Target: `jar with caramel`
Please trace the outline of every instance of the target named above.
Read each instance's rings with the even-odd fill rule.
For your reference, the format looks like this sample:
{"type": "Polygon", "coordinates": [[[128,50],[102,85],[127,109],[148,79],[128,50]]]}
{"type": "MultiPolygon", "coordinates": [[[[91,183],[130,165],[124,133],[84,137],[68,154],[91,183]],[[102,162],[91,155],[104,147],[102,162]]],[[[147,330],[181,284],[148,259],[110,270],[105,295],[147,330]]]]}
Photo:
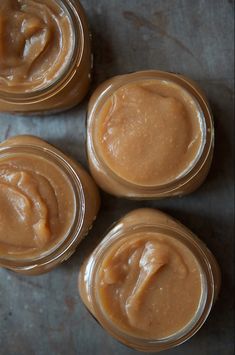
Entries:
{"type": "Polygon", "coordinates": [[[113,77],[99,86],[90,99],[88,111],[87,134],[87,149],[91,173],[99,186],[110,194],[123,197],[141,199],[160,198],[170,196],[187,194],[198,188],[206,178],[212,159],[214,140],[213,120],[209,105],[200,88],[193,82],[182,75],[165,72],[150,70],[113,77]]]}
{"type": "Polygon", "coordinates": [[[17,136],[7,140],[0,144],[0,266],[25,274],[40,274],[48,271],[69,258],[83,238],[88,232],[99,210],[100,201],[98,189],[92,179],[84,169],[77,163],[57,149],[46,142],[34,136],[17,136]]]}
{"type": "Polygon", "coordinates": [[[139,209],[131,212],[125,216],[108,231],[105,237],[82,266],[79,275],[79,289],[81,298],[88,309],[106,331],[121,342],[130,347],[141,351],[156,352],[176,346],[186,341],[196,333],[206,320],[217,297],[220,285],[220,270],[214,257],[203,242],[196,237],[191,231],[169,216],[157,210],[149,209],[139,209]]]}
{"type": "Polygon", "coordinates": [[[52,113],[65,110],[79,103],[87,93],[91,78],[91,58],[90,35],[84,10],[78,0],[0,0],[0,112],[41,114],[52,113]]]}

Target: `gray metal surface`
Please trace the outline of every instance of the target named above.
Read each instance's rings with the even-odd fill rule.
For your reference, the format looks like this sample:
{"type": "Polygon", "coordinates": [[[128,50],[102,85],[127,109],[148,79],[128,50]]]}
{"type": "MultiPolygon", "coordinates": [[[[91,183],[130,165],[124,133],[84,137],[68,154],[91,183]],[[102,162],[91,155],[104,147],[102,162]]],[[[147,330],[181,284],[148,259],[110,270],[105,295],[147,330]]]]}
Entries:
{"type": "MultiPolygon", "coordinates": [[[[216,145],[213,163],[209,176],[203,186],[196,192],[186,197],[150,202],[140,202],[126,201],[102,194],[102,209],[92,231],[71,259],[50,273],[39,277],[31,277],[21,276],[5,270],[0,270],[0,355],[63,355],[129,355],[138,353],[120,344],[105,333],[83,306],[77,292],[77,276],[80,265],[86,253],[93,248],[110,224],[126,212],[139,206],[153,206],[162,209],[180,220],[204,240],[216,256],[222,269],[223,282],[220,296],[206,324],[190,341],[179,347],[165,352],[166,355],[176,354],[197,355],[233,355],[233,319],[232,257],[233,249],[233,128],[233,1],[225,0],[128,0],[83,0],[89,18],[94,40],[95,68],[93,88],[100,82],[112,75],[143,69],[153,68],[184,73],[198,82],[207,94],[214,113],[216,133],[216,145]]],[[[12,117],[4,114],[0,115],[0,140],[13,135],[26,133],[38,135],[54,144],[86,165],[84,142],[85,138],[85,114],[87,101],[67,113],[49,117],[12,117]]]]}

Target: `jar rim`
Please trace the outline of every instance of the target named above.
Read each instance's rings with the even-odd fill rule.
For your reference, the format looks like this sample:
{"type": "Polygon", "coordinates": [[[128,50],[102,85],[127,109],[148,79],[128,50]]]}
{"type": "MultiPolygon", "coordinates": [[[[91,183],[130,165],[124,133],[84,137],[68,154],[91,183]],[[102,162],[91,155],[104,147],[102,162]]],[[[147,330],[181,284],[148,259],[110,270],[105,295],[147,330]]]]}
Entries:
{"type": "Polygon", "coordinates": [[[215,287],[213,275],[207,255],[197,241],[198,238],[190,231],[178,231],[175,227],[162,224],[139,223],[134,226],[129,226],[122,232],[122,226],[112,226],[97,248],[95,258],[91,259],[87,284],[94,285],[96,282],[98,271],[104,255],[108,248],[122,238],[127,238],[129,234],[137,233],[142,230],[154,231],[156,233],[164,233],[169,237],[180,239],[187,246],[191,246],[190,251],[192,252],[198,263],[203,277],[201,282],[202,286],[201,295],[198,308],[190,322],[179,331],[163,339],[148,339],[136,337],[118,328],[104,313],[101,306],[98,301],[96,287],[89,287],[89,295],[92,301],[92,306],[95,315],[102,326],[113,336],[123,343],[139,350],[150,351],[163,350],[181,344],[190,338],[201,328],[209,314],[214,301],[215,287]],[[106,245],[104,243],[108,241],[106,245]]]}
{"type": "Polygon", "coordinates": [[[30,144],[16,144],[14,145],[5,145],[0,147],[0,162],[2,157],[7,157],[12,154],[27,154],[34,155],[49,161],[58,167],[65,175],[68,179],[74,194],[75,208],[73,220],[70,227],[64,237],[61,238],[57,243],[53,244],[51,248],[47,249],[40,253],[29,257],[23,257],[19,256],[9,257],[9,255],[0,255],[0,264],[4,267],[14,268],[21,269],[19,268],[27,269],[34,268],[36,264],[42,266],[48,264],[64,255],[70,248],[76,244],[79,236],[83,227],[85,217],[86,203],[82,182],[79,176],[64,154],[59,152],[56,148],[53,150],[48,147],[42,147],[38,145],[30,144]]]}
{"type": "Polygon", "coordinates": [[[79,67],[81,63],[83,56],[85,48],[85,36],[83,23],[78,11],[79,8],[82,12],[83,9],[80,3],[75,4],[73,0],[59,0],[61,4],[66,10],[71,22],[72,27],[73,39],[73,46],[70,57],[66,66],[52,82],[47,85],[35,90],[28,92],[19,93],[15,92],[11,92],[0,90],[0,100],[2,100],[13,103],[31,104],[43,101],[45,98],[49,98],[54,96],[57,92],[62,90],[72,79],[76,73],[77,67],[79,67]]]}
{"type": "Polygon", "coordinates": [[[144,192],[150,195],[157,192],[160,194],[164,194],[166,192],[174,192],[175,189],[185,185],[196,176],[203,167],[208,158],[214,143],[214,130],[212,114],[208,103],[200,89],[194,82],[180,74],[173,73],[165,71],[153,70],[144,70],[113,77],[118,79],[117,81],[108,85],[106,89],[99,94],[94,105],[88,114],[87,125],[87,149],[91,151],[96,162],[96,165],[101,167],[113,179],[127,188],[132,188],[139,192],[144,192]],[[202,121],[202,141],[198,153],[193,162],[184,172],[174,179],[165,184],[157,185],[140,185],[125,179],[112,170],[99,153],[95,146],[94,139],[94,129],[95,116],[98,110],[100,110],[105,102],[112,94],[115,91],[128,83],[143,80],[155,80],[157,79],[170,81],[182,87],[192,98],[198,107],[202,121]]]}

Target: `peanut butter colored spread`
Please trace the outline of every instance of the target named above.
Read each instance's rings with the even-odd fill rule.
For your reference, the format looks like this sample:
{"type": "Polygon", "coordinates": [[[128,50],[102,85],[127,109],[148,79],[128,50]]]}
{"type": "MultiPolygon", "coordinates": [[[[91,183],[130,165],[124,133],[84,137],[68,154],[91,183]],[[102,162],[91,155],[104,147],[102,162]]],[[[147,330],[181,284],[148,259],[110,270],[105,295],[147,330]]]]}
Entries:
{"type": "Polygon", "coordinates": [[[179,222],[168,215],[158,210],[146,208],[141,208],[130,212],[115,223],[81,266],[78,281],[80,295],[85,305],[105,330],[120,341],[132,348],[142,351],[160,351],[180,344],[190,338],[204,323],[219,292],[221,277],[218,265],[214,257],[203,242],[179,222]]]}
{"type": "Polygon", "coordinates": [[[106,254],[99,272],[99,297],[102,307],[116,326],[124,331],[140,338],[155,339],[165,338],[179,331],[189,323],[195,314],[199,305],[201,294],[201,279],[199,266],[194,256],[189,249],[180,242],[164,235],[153,233],[136,233],[114,244],[106,254]]]}
{"type": "MultiPolygon", "coordinates": [[[[28,254],[42,251],[49,248],[54,245],[67,235],[74,221],[75,213],[75,203],[74,194],[71,183],[65,173],[52,162],[41,157],[25,153],[13,156],[9,158],[2,158],[0,162],[0,252],[4,254],[28,254]]],[[[20,143],[20,137],[17,142],[20,143]]]]}
{"type": "Polygon", "coordinates": [[[73,49],[73,29],[71,20],[68,12],[60,1],[50,0],[1,0],[0,5],[0,90],[18,93],[29,92],[47,87],[59,77],[64,71],[69,62],[73,49]]]}
{"type": "Polygon", "coordinates": [[[123,85],[112,94],[105,102],[98,116],[96,132],[97,139],[95,143],[97,151],[110,169],[120,177],[134,184],[145,186],[154,186],[166,184],[180,177],[192,167],[200,154],[203,140],[202,126],[198,104],[189,93],[177,84],[167,80],[148,79],[137,81],[123,85]]]}

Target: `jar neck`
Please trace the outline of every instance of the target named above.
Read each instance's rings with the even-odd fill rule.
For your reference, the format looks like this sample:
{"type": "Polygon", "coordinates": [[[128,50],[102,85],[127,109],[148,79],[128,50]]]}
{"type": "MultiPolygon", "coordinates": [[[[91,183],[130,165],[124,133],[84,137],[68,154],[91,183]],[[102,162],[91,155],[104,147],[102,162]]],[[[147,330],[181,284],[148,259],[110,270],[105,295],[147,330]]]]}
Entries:
{"type": "Polygon", "coordinates": [[[72,32],[73,36],[72,41],[72,45],[71,54],[67,64],[58,76],[48,85],[30,92],[19,93],[9,92],[0,91],[0,100],[4,100],[13,104],[35,104],[45,100],[52,97],[62,90],[68,85],[68,82],[70,82],[76,73],[76,71],[80,64],[83,56],[84,50],[84,31],[83,24],[78,12],[83,10],[79,2],[77,4],[72,0],[59,0],[61,7],[63,7],[67,13],[71,22],[72,32]]]}
{"type": "Polygon", "coordinates": [[[20,145],[17,144],[12,146],[4,146],[0,147],[0,160],[6,158],[20,154],[29,154],[46,160],[57,166],[61,172],[65,175],[71,185],[74,196],[75,205],[74,206],[74,217],[69,230],[63,238],[62,238],[49,249],[38,253],[37,252],[30,256],[16,256],[12,257],[3,255],[0,256],[0,264],[5,267],[21,269],[29,269],[37,264],[37,266],[49,264],[52,260],[54,261],[58,259],[72,247],[76,244],[84,223],[86,206],[83,188],[81,181],[76,171],[66,158],[66,156],[55,149],[54,149],[48,145],[44,147],[30,144],[20,145]]]}
{"type": "Polygon", "coordinates": [[[192,234],[182,233],[178,231],[173,227],[169,227],[158,225],[148,225],[140,224],[123,230],[121,222],[112,229],[98,247],[90,258],[87,273],[86,283],[88,298],[90,302],[95,316],[102,326],[117,339],[122,342],[131,347],[141,351],[159,351],[176,346],[184,342],[194,335],[198,331],[205,321],[210,311],[214,301],[215,295],[215,283],[214,276],[211,269],[211,265],[206,253],[202,246],[197,242],[197,237],[192,234]],[[197,310],[192,320],[180,331],[173,335],[163,339],[144,339],[136,337],[124,332],[111,321],[101,305],[97,291],[98,286],[94,287],[98,282],[99,269],[106,252],[113,245],[118,241],[123,240],[138,232],[151,232],[164,234],[180,241],[189,248],[195,257],[200,268],[201,276],[201,283],[202,289],[200,302],[197,310]]]}
{"type": "Polygon", "coordinates": [[[172,193],[185,185],[195,177],[203,167],[213,149],[214,135],[212,115],[207,101],[204,95],[198,87],[192,82],[186,78],[180,75],[172,73],[153,70],[149,70],[118,76],[107,81],[107,85],[103,84],[103,90],[99,92],[97,100],[93,101],[93,104],[89,113],[88,126],[87,143],[90,150],[98,167],[114,180],[129,189],[133,189],[137,192],[151,195],[156,192],[163,195],[166,192],[172,192],[172,193]],[[117,90],[124,85],[141,80],[167,80],[177,84],[187,91],[198,106],[198,111],[200,114],[202,137],[202,143],[198,153],[191,166],[187,169],[178,177],[172,181],[166,184],[154,186],[145,186],[135,184],[124,179],[115,173],[105,162],[95,145],[95,123],[97,122],[97,118],[106,100],[117,90]]]}

